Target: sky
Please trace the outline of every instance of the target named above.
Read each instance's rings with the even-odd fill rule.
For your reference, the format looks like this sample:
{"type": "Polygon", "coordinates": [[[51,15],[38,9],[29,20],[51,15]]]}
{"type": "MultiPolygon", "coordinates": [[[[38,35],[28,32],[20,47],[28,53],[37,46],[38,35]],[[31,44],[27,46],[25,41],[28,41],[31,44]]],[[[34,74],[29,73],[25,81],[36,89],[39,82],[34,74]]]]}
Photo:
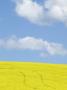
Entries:
{"type": "Polygon", "coordinates": [[[67,64],[67,0],[0,0],[0,61],[16,61],[31,62],[35,62],[52,63],[58,63],[67,64]]]}

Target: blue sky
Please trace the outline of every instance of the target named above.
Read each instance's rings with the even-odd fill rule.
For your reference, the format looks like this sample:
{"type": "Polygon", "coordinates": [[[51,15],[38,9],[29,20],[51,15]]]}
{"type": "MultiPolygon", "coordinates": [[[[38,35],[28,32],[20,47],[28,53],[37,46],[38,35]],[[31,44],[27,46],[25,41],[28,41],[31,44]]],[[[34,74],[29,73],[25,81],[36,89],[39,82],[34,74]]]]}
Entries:
{"type": "MultiPolygon", "coordinates": [[[[45,14],[48,13],[42,8],[44,7],[42,2],[44,2],[44,0],[38,0],[30,1],[29,6],[28,3],[26,0],[22,0],[20,1],[25,1],[23,4],[22,2],[20,3],[19,0],[17,1],[18,0],[12,1],[14,0],[1,0],[0,3],[0,41],[0,60],[3,61],[22,61],[40,62],[57,63],[67,63],[67,29],[66,16],[67,11],[65,11],[64,15],[63,12],[61,16],[60,12],[61,14],[60,8],[59,10],[58,8],[55,12],[54,7],[56,5],[51,5],[52,6],[51,10],[49,7],[48,10],[49,14],[45,14]],[[10,43],[5,43],[9,40],[14,40],[14,42],[16,41],[16,44],[13,43],[11,47],[9,44],[10,43]],[[21,43],[18,43],[18,41],[22,38],[21,43]],[[59,11],[59,12],[57,16],[57,11],[59,11]],[[56,17],[54,13],[54,11],[55,13],[56,11],[56,17]],[[26,44],[29,43],[29,45],[23,45],[26,44]],[[21,5],[21,8],[23,9],[20,9],[20,5],[21,5]],[[37,48],[37,44],[38,46],[40,48],[37,48]],[[22,41],[25,40],[25,43],[22,41]],[[19,46],[15,46],[17,44],[19,46]],[[57,44],[61,44],[60,46],[57,44]],[[46,43],[47,41],[47,44],[43,44],[46,43]],[[35,1],[36,5],[34,3],[35,1]],[[46,22],[47,24],[47,25],[45,24],[46,22]],[[28,41],[31,40],[31,42],[28,41]],[[4,42],[4,44],[1,43],[4,42]],[[54,44],[54,45],[52,44],[53,42],[54,44]],[[48,48],[49,46],[50,48],[50,49],[48,48]],[[27,8],[27,12],[26,10],[27,8]],[[28,10],[29,8],[29,12],[28,10]],[[41,13],[42,12],[44,13],[41,13]],[[50,14],[52,15],[49,15],[50,14]],[[16,40],[15,39],[16,37],[16,40]],[[64,46],[61,46],[62,45],[64,46]]],[[[57,7],[61,8],[60,4],[58,4],[57,7]]],[[[64,0],[64,4],[65,6],[66,1],[67,0],[64,0]]],[[[51,6],[49,4],[48,3],[47,7],[51,6]]],[[[52,4],[52,1],[50,0],[51,2],[52,4]]],[[[63,8],[65,10],[64,6],[63,8]]],[[[49,0],[48,1],[49,3],[49,0]]]]}

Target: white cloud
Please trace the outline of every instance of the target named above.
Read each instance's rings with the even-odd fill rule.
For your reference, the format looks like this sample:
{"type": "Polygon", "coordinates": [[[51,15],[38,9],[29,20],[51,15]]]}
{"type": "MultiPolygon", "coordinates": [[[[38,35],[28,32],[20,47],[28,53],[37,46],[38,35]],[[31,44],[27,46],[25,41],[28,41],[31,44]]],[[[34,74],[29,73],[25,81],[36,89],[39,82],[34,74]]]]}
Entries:
{"type": "Polygon", "coordinates": [[[47,1],[44,0],[44,3],[42,4],[37,3],[36,0],[35,1],[33,0],[16,0],[16,6],[15,10],[18,15],[25,18],[30,21],[37,24],[43,24],[43,25],[48,23],[49,22],[53,22],[57,21],[67,23],[67,0],[45,0],[47,1]]]}
{"type": "MultiPolygon", "coordinates": [[[[58,44],[58,43],[52,43],[52,42],[49,42],[45,40],[39,39],[38,38],[34,38],[34,37],[24,37],[24,38],[17,38],[17,37],[12,37],[7,39],[0,39],[0,48],[5,48],[6,49],[36,50],[40,52],[43,52],[46,53],[46,56],[48,53],[49,55],[67,55],[67,49],[64,48],[64,46],[62,44],[58,44]],[[47,52],[47,53],[46,52],[47,52]]],[[[42,55],[43,55],[43,54],[42,55]]]]}
{"type": "Polygon", "coordinates": [[[34,23],[42,23],[44,16],[44,14],[43,7],[35,2],[34,2],[31,0],[21,0],[21,2],[17,2],[16,5],[16,13],[20,16],[25,18],[34,23]]]}
{"type": "Polygon", "coordinates": [[[55,20],[61,21],[65,22],[63,21],[67,20],[67,0],[47,0],[45,4],[45,6],[48,10],[48,13],[50,17],[51,18],[55,20]]]}
{"type": "Polygon", "coordinates": [[[41,57],[45,58],[49,56],[49,54],[47,53],[42,52],[41,54],[40,52],[40,57],[41,57]]]}

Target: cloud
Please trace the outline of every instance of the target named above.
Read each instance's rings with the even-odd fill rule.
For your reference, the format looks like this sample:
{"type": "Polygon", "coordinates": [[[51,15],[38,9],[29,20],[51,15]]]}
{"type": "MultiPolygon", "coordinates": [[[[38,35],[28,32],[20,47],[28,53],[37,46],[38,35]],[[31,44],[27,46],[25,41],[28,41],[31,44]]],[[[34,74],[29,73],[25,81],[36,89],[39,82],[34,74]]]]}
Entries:
{"type": "MultiPolygon", "coordinates": [[[[48,42],[48,41],[37,38],[31,37],[18,38],[15,36],[16,37],[12,37],[5,39],[0,39],[0,48],[10,49],[14,49],[25,50],[33,50],[46,53],[47,56],[47,54],[52,55],[67,55],[67,48],[66,50],[62,44],[61,44],[50,42],[48,42]]],[[[44,55],[43,53],[42,55],[44,55]]]]}
{"type": "Polygon", "coordinates": [[[40,57],[45,58],[46,58],[50,55],[47,53],[42,52],[41,54],[40,52],[40,57]]]}
{"type": "Polygon", "coordinates": [[[44,0],[44,3],[40,4],[36,2],[38,1],[34,0],[15,0],[16,5],[15,10],[18,15],[25,18],[33,23],[38,24],[44,25],[49,23],[56,22],[57,21],[62,22],[66,24],[67,22],[67,0],[44,0]]]}
{"type": "MultiPolygon", "coordinates": [[[[21,2],[17,2],[16,5],[16,13],[20,16],[25,18],[34,23],[39,23],[39,24],[43,22],[44,16],[44,14],[43,7],[35,2],[34,2],[31,0],[21,0],[21,2]]],[[[19,1],[20,0],[18,0],[18,1],[19,1]]]]}

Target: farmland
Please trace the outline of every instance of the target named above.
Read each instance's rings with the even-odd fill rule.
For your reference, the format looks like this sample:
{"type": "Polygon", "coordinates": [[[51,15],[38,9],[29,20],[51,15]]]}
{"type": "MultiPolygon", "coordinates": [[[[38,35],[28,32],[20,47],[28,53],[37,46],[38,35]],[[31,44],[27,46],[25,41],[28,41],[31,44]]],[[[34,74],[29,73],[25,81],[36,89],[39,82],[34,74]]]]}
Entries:
{"type": "Polygon", "coordinates": [[[0,62],[0,90],[67,90],[67,65],[61,64],[52,64],[40,63],[24,62],[0,62]]]}

